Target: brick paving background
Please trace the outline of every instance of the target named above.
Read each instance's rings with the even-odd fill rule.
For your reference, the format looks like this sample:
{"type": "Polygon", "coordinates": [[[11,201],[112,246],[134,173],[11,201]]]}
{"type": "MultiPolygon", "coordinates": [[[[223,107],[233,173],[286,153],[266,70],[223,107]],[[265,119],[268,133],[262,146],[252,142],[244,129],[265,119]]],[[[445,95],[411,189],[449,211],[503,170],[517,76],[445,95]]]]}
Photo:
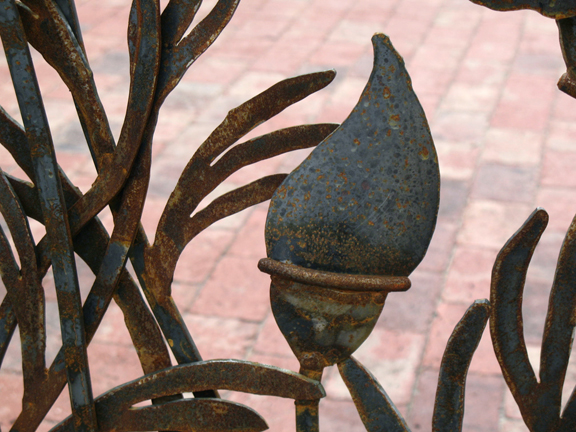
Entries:
{"type": "MultiPolygon", "coordinates": [[[[365,84],[372,65],[371,34],[384,31],[405,59],[416,92],[428,117],[439,156],[442,179],[441,207],[437,228],[426,259],[411,276],[413,287],[406,293],[391,294],[376,329],[356,355],[378,378],[415,432],[429,430],[439,363],[450,331],[474,299],[488,297],[491,268],[498,250],[538,205],[549,211],[551,220],[530,266],[524,305],[525,333],[534,368],[538,366],[539,347],[549,290],[560,245],[576,208],[576,177],[571,170],[576,163],[576,102],[556,89],[556,82],[564,70],[555,23],[533,12],[497,13],[461,0],[242,0],[233,20],[215,44],[194,65],[165,104],[156,135],[151,184],[142,222],[151,238],[167,198],[190,156],[230,109],[282,79],[302,73],[336,68],[337,79],[327,88],[292,107],[255,130],[250,137],[291,125],[315,122],[342,122],[355,104],[365,84]]],[[[257,260],[265,256],[263,229],[267,208],[266,203],[219,222],[200,235],[186,248],[176,272],[172,292],[204,357],[247,359],[297,370],[298,365],[272,318],[268,297],[269,278],[256,269],[257,260]]],[[[128,0],[90,0],[77,3],[89,59],[116,137],[122,123],[128,91],[128,57],[125,43],[128,0]]],[[[486,333],[469,370],[464,431],[527,431],[503,381],[486,333]]],[[[52,70],[37,56],[36,65],[61,166],[84,192],[96,177],[67,89],[52,70]]],[[[113,303],[88,351],[95,395],[142,374],[119,310],[113,303]]],[[[324,380],[328,396],[320,405],[322,430],[335,432],[364,430],[336,369],[327,369],[324,380]]],[[[7,430],[19,410],[20,372],[19,347],[13,344],[0,372],[0,425],[7,430]]],[[[224,396],[251,406],[265,416],[273,432],[295,431],[292,401],[229,393],[224,396]]],[[[243,169],[216,190],[220,194],[267,174],[292,170],[307,154],[303,150],[243,169]]],[[[48,361],[54,357],[59,339],[57,311],[53,289],[47,280],[48,361]]],[[[19,119],[4,59],[0,60],[0,104],[19,119]]],[[[70,411],[64,394],[41,425],[44,431],[70,411]]],[[[20,174],[4,150],[0,150],[1,167],[11,174],[20,174]]],[[[88,288],[94,277],[81,264],[81,283],[88,288]]],[[[568,393],[576,382],[576,371],[570,370],[566,386],[568,393]]],[[[205,14],[215,1],[206,1],[199,14],[205,14]]],[[[102,220],[110,227],[111,216],[103,211],[102,220]]]]}

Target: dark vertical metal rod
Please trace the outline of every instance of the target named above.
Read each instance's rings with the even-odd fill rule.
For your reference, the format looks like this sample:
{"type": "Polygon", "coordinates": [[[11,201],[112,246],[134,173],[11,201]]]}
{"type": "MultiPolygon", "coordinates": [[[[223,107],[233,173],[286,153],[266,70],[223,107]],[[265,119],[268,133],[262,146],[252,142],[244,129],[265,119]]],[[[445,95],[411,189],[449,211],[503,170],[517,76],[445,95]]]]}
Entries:
{"type": "Polygon", "coordinates": [[[24,31],[14,0],[0,0],[0,32],[30,146],[35,175],[51,251],[53,269],[60,313],[62,338],[66,356],[67,376],[73,415],[76,431],[97,431],[97,425],[89,372],[81,302],[72,244],[53,146],[49,128],[24,31]]]}
{"type": "MultiPolygon", "coordinates": [[[[315,400],[295,400],[296,412],[296,432],[319,432],[319,399],[315,400]]],[[[321,381],[322,373],[324,371],[317,371],[300,368],[300,374],[317,381],[321,381]]]]}

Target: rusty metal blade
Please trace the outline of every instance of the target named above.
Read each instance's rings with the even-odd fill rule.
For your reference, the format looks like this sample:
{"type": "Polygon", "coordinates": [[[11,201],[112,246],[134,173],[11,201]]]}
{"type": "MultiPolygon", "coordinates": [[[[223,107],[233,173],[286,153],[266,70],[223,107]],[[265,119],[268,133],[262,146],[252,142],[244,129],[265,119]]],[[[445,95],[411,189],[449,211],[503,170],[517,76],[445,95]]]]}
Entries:
{"type": "Polygon", "coordinates": [[[540,365],[540,390],[537,404],[539,408],[544,407],[551,409],[556,408],[555,416],[559,418],[563,387],[574,335],[576,304],[576,221],[574,218],[567,232],[560,252],[549,302],[543,338],[540,365]]]}
{"type": "Polygon", "coordinates": [[[559,432],[568,432],[576,430],[576,386],[572,392],[570,396],[562,413],[562,416],[560,420],[559,426],[557,430],[559,432]]]}
{"type": "Polygon", "coordinates": [[[473,355],[479,344],[490,314],[490,303],[486,300],[476,300],[468,309],[453,331],[447,344],[441,363],[435,402],[432,428],[433,432],[461,431],[463,419],[466,377],[473,355]]]}
{"type": "Polygon", "coordinates": [[[160,59],[160,24],[159,5],[157,0],[134,0],[132,5],[128,32],[131,51],[130,67],[131,75],[130,90],[126,114],[118,143],[111,160],[100,171],[97,179],[88,192],[76,203],[69,209],[69,219],[72,232],[76,232],[110,202],[123,187],[130,172],[139,149],[142,144],[144,132],[153,104],[160,59]]]}
{"type": "Polygon", "coordinates": [[[7,290],[17,286],[19,282],[19,268],[7,237],[2,227],[0,225],[0,275],[7,290]]]}
{"type": "MultiPolygon", "coordinates": [[[[268,429],[266,422],[259,414],[250,408],[234,402],[214,399],[185,399],[160,405],[138,408],[125,411],[120,421],[110,429],[116,431],[150,430],[150,431],[171,429],[180,431],[199,432],[217,432],[226,431],[249,432],[259,432],[268,429]]],[[[102,427],[106,431],[106,422],[102,427]]]]}
{"type": "Polygon", "coordinates": [[[563,58],[566,65],[566,73],[562,75],[558,83],[558,88],[562,91],[573,97],[576,97],[576,17],[569,17],[571,18],[559,19],[556,22],[558,27],[563,58]]]}
{"type": "MultiPolygon", "coordinates": [[[[149,431],[173,429],[189,432],[222,432],[226,431],[247,432],[259,432],[269,428],[263,418],[252,409],[238,403],[216,399],[185,399],[159,405],[126,409],[118,416],[111,416],[105,411],[99,410],[98,417],[101,432],[113,432],[149,431]]],[[[68,420],[51,429],[51,432],[74,432],[72,421],[68,420]]]]}
{"type": "Polygon", "coordinates": [[[274,116],[289,106],[303,99],[309,95],[323,88],[331,82],[336,74],[332,71],[305,75],[281,81],[248,101],[230,111],[223,122],[217,127],[200,147],[188,163],[168,201],[158,224],[155,245],[166,241],[165,237],[174,237],[178,234],[174,228],[180,226],[189,216],[204,197],[220,183],[217,178],[211,182],[204,188],[199,188],[197,178],[209,178],[208,172],[213,161],[238,140],[258,125],[274,116]]]}
{"type": "MultiPolygon", "coordinates": [[[[529,217],[522,227],[508,240],[497,256],[492,273],[490,302],[492,306],[490,317],[490,329],[495,353],[507,384],[519,407],[526,423],[529,427],[534,424],[536,410],[534,398],[537,391],[537,381],[532,367],[528,358],[523,332],[522,301],[527,269],[535,248],[548,222],[548,214],[542,209],[536,209],[529,217]]],[[[546,416],[544,411],[538,411],[538,416],[543,422],[547,422],[551,419],[546,416]]]]}
{"type": "MultiPolygon", "coordinates": [[[[157,99],[158,103],[162,104],[166,97],[175,87],[179,82],[187,70],[195,60],[211,46],[231,19],[240,1],[241,0],[219,0],[213,8],[211,12],[197,25],[176,45],[167,44],[162,51],[162,60],[161,69],[159,77],[157,99]]],[[[183,32],[181,28],[176,33],[183,32]]]]}
{"type": "Polygon", "coordinates": [[[13,240],[20,259],[21,270],[23,274],[36,275],[37,271],[36,258],[32,236],[29,225],[24,212],[16,195],[3,171],[0,168],[0,210],[12,234],[13,240]]]}
{"type": "MultiPolygon", "coordinates": [[[[122,428],[128,413],[136,411],[133,405],[150,399],[181,392],[200,391],[214,388],[302,400],[315,400],[325,396],[325,392],[320,382],[291,371],[267,365],[238,360],[211,360],[176,366],[148,375],[115,388],[100,396],[96,401],[100,430],[105,430],[122,428]]],[[[70,431],[71,418],[59,425],[53,432],[70,431]]],[[[173,423],[155,427],[160,428],[182,428],[180,423],[176,426],[173,423]]],[[[141,425],[134,429],[127,430],[150,430],[141,425]]],[[[165,404],[149,410],[161,411],[165,404]]],[[[194,399],[200,401],[209,399],[194,399]]],[[[206,429],[220,431],[221,429],[206,429]]]]}
{"type": "Polygon", "coordinates": [[[75,37],[78,41],[84,52],[85,50],[83,44],[82,35],[75,4],[74,0],[53,0],[58,6],[63,16],[70,27],[75,37]]]}
{"type": "Polygon", "coordinates": [[[163,11],[161,17],[162,39],[163,43],[167,45],[176,45],[180,40],[192,22],[203,0],[170,0],[163,11]]]}
{"type": "MultiPolygon", "coordinates": [[[[15,284],[5,284],[7,291],[7,295],[14,308],[19,326],[22,351],[22,364],[24,383],[24,401],[28,402],[30,398],[30,392],[34,390],[35,384],[44,380],[45,370],[46,331],[45,326],[45,305],[44,292],[41,286],[36,264],[36,258],[32,236],[28,222],[16,196],[3,172],[0,169],[0,210],[10,230],[19,257],[21,268],[15,284]]],[[[1,250],[6,248],[5,238],[3,238],[1,250]]]]}
{"type": "Polygon", "coordinates": [[[428,248],[436,223],[439,201],[440,176],[436,152],[424,112],[412,88],[410,78],[402,60],[386,35],[376,34],[372,39],[374,50],[374,65],[368,82],[356,106],[342,125],[316,147],[310,155],[287,179],[277,190],[271,201],[266,226],[266,245],[269,258],[311,269],[340,273],[372,275],[408,276],[422,260],[428,248]]]}
{"type": "Polygon", "coordinates": [[[90,189],[69,211],[71,230],[75,232],[110,202],[123,186],[132,168],[135,159],[142,142],[144,131],[153,104],[160,59],[160,26],[159,5],[157,0],[134,0],[132,5],[128,30],[131,55],[130,62],[131,79],[127,110],[119,140],[112,159],[100,171],[97,179],[90,189]]]}
{"type": "Polygon", "coordinates": [[[175,366],[132,381],[114,388],[97,399],[99,409],[107,410],[124,409],[146,400],[176,393],[205,390],[215,388],[264,395],[303,400],[312,400],[321,398],[325,396],[325,391],[319,382],[292,371],[262,364],[239,360],[209,360],[183,365],[175,366]]]}
{"type": "Polygon", "coordinates": [[[67,374],[73,413],[78,431],[97,429],[88,365],[80,295],[70,233],[66,215],[66,210],[54,155],[54,150],[42,101],[24,31],[15,2],[11,0],[0,0],[0,32],[30,146],[36,181],[41,194],[41,201],[47,234],[49,238],[61,320],[62,341],[66,349],[67,374]]]}
{"type": "Polygon", "coordinates": [[[571,0],[542,1],[537,0],[470,0],[474,3],[499,11],[511,11],[524,9],[528,9],[536,11],[549,18],[558,19],[567,18],[576,15],[576,8],[571,0]]]}
{"type": "Polygon", "coordinates": [[[23,170],[30,179],[30,180],[34,181],[34,172],[30,156],[29,147],[23,127],[7,113],[4,109],[0,107],[0,142],[10,153],[16,162],[23,170]]]}
{"type": "Polygon", "coordinates": [[[335,71],[330,70],[298,76],[281,81],[256,96],[230,111],[222,123],[217,127],[200,147],[194,156],[193,160],[201,159],[207,164],[212,164],[214,160],[239,139],[260,124],[270,119],[290,106],[325,87],[332,82],[336,75],[335,71]]]}
{"type": "Polygon", "coordinates": [[[70,91],[76,103],[76,107],[83,127],[86,128],[86,136],[89,147],[94,156],[94,161],[98,170],[103,169],[102,161],[104,157],[110,158],[114,143],[114,139],[103,107],[98,95],[94,79],[83,50],[61,12],[54,2],[45,0],[39,1],[28,1],[24,1],[25,7],[21,6],[20,10],[29,43],[42,54],[44,58],[57,72],[70,91]]]}
{"type": "MultiPolygon", "coordinates": [[[[120,277],[120,283],[113,297],[122,309],[131,337],[140,359],[144,373],[150,373],[170,366],[169,356],[161,335],[150,312],[146,306],[136,285],[124,269],[120,277]]],[[[32,405],[34,409],[26,410],[30,405],[26,405],[22,414],[18,418],[14,426],[18,430],[30,430],[23,427],[35,429],[43,418],[62,390],[65,383],[64,353],[62,349],[57,355],[51,367],[48,372],[46,381],[41,387],[37,387],[37,399],[32,405]]],[[[109,242],[108,236],[103,226],[98,220],[94,219],[81,230],[74,240],[75,250],[87,263],[96,275],[99,271],[103,257],[109,242]]],[[[11,177],[10,182],[15,189],[28,215],[43,223],[42,215],[38,213],[39,201],[34,187],[30,184],[11,177]]],[[[99,300],[92,290],[85,301],[84,312],[85,319],[94,321],[100,318],[89,318],[92,303],[98,305],[99,300]]],[[[66,202],[73,202],[77,199],[78,191],[68,186],[65,190],[66,202]]],[[[92,332],[87,330],[87,343],[92,339],[96,326],[90,326],[92,332]]]]}
{"type": "Polygon", "coordinates": [[[337,365],[343,379],[351,394],[361,419],[368,432],[407,432],[410,430],[402,416],[392,401],[373,375],[358,362],[354,357],[352,357],[337,365]]]}
{"type": "Polygon", "coordinates": [[[172,278],[179,256],[190,241],[203,230],[215,222],[226,217],[269,199],[285,178],[287,174],[277,174],[262,178],[242,187],[236,189],[217,198],[205,208],[194,215],[181,225],[178,237],[171,238],[169,242],[163,244],[163,248],[152,248],[147,251],[146,260],[147,268],[154,281],[153,289],[156,297],[165,297],[170,295],[172,278]]]}
{"type": "Polygon", "coordinates": [[[5,297],[2,302],[0,306],[0,366],[1,366],[6,353],[7,349],[15,330],[16,326],[16,316],[14,311],[9,301],[5,297]]]}
{"type": "Polygon", "coordinates": [[[295,150],[308,148],[316,146],[339,126],[338,124],[315,124],[311,125],[303,125],[281,129],[265,135],[255,138],[233,147],[220,158],[213,166],[211,172],[211,176],[221,181],[243,167],[261,161],[295,150]]]}

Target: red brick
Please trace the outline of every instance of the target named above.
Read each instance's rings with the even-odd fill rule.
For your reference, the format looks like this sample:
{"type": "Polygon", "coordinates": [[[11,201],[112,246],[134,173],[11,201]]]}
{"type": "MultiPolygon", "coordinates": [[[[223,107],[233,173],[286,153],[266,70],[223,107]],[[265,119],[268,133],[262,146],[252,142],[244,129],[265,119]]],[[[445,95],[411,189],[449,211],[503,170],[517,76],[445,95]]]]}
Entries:
{"type": "Polygon", "coordinates": [[[438,226],[448,221],[459,221],[467,202],[469,191],[469,186],[467,182],[463,181],[448,179],[443,178],[441,183],[440,198],[440,205],[438,214],[439,220],[438,226]]]}
{"type": "MultiPolygon", "coordinates": [[[[233,240],[233,233],[227,230],[221,230],[208,228],[192,240],[184,250],[181,255],[174,273],[174,280],[183,284],[189,285],[206,281],[233,240]]],[[[188,287],[181,286],[182,289],[188,289],[188,287]]]]}
{"type": "Polygon", "coordinates": [[[522,420],[510,419],[507,418],[502,420],[500,425],[499,432],[528,432],[529,430],[522,420]]]}
{"type": "Polygon", "coordinates": [[[455,82],[460,83],[483,85],[491,85],[496,88],[502,85],[505,80],[507,70],[504,66],[479,60],[465,59],[461,64],[455,78],[455,82]]]}
{"type": "Polygon", "coordinates": [[[489,162],[480,165],[472,188],[471,197],[478,199],[498,200],[508,202],[521,202],[530,203],[534,200],[538,172],[533,167],[521,167],[489,162]]]}
{"type": "Polygon", "coordinates": [[[132,346],[132,341],[128,330],[124,321],[124,315],[115,302],[111,302],[96,333],[92,343],[103,344],[101,345],[110,344],[132,346]]]}
{"type": "Polygon", "coordinates": [[[501,379],[502,372],[494,352],[494,350],[490,334],[489,323],[488,323],[482,336],[480,343],[475,352],[470,365],[469,373],[475,373],[487,378],[494,377],[501,379]]]}
{"type": "Polygon", "coordinates": [[[258,270],[256,260],[243,258],[225,257],[219,263],[210,279],[206,283],[198,298],[191,309],[193,313],[205,315],[213,315],[223,317],[232,317],[254,322],[261,322],[269,312],[268,293],[270,280],[268,275],[262,273],[258,270]]]}
{"type": "Polygon", "coordinates": [[[542,132],[546,126],[549,113],[549,107],[545,105],[529,106],[522,103],[506,102],[500,102],[493,115],[490,123],[492,127],[503,128],[510,128],[534,131],[535,132],[542,132]]]}
{"type": "Polygon", "coordinates": [[[528,269],[528,283],[532,279],[539,282],[546,282],[550,287],[554,276],[557,262],[560,249],[565,237],[566,232],[560,231],[554,231],[550,229],[544,232],[536,249],[533,256],[528,269]]]}
{"type": "Polygon", "coordinates": [[[473,430],[486,432],[497,430],[500,418],[500,411],[503,398],[504,383],[501,377],[488,377],[483,375],[472,373],[468,373],[465,404],[465,412],[463,426],[463,430],[473,430]]]}
{"type": "Polygon", "coordinates": [[[549,215],[548,229],[561,232],[565,232],[568,228],[573,219],[576,214],[576,192],[572,188],[554,187],[541,187],[538,192],[536,199],[536,204],[547,211],[549,215]]]}
{"type": "Polygon", "coordinates": [[[452,303],[462,303],[469,306],[474,300],[481,298],[489,298],[490,292],[490,281],[492,269],[497,254],[496,250],[485,249],[463,246],[457,246],[455,250],[451,265],[447,275],[446,286],[442,294],[443,299],[452,303]]]}
{"type": "Polygon", "coordinates": [[[440,167],[440,171],[442,179],[462,180],[468,180],[473,176],[476,165],[476,161],[479,155],[479,149],[472,145],[468,146],[462,145],[456,142],[443,141],[436,139],[436,146],[440,167]]]}
{"type": "Polygon", "coordinates": [[[374,33],[374,28],[361,21],[355,21],[347,19],[342,19],[334,28],[329,35],[327,40],[331,42],[355,42],[353,43],[368,45],[371,38],[374,33]]]}
{"type": "Polygon", "coordinates": [[[386,305],[375,328],[387,331],[406,332],[422,334],[426,334],[434,317],[435,310],[442,287],[442,278],[441,273],[431,273],[418,268],[410,277],[412,284],[411,288],[407,291],[398,293],[390,293],[386,300],[386,305]]]}
{"type": "Polygon", "coordinates": [[[552,114],[554,119],[567,121],[570,125],[576,118],[576,112],[574,112],[574,98],[562,92],[558,92],[556,95],[555,101],[552,114]]]}
{"type": "Polygon", "coordinates": [[[365,430],[354,404],[351,400],[343,401],[337,401],[333,400],[328,397],[328,398],[321,400],[319,408],[320,416],[320,427],[326,430],[336,432],[341,432],[360,431],[365,430]]]}
{"type": "Polygon", "coordinates": [[[566,152],[546,151],[544,157],[544,161],[542,171],[542,184],[548,186],[557,186],[572,187],[576,186],[576,179],[573,174],[576,161],[576,152],[566,152]]]}
{"type": "Polygon", "coordinates": [[[184,319],[189,330],[204,360],[215,359],[245,359],[250,351],[256,338],[259,325],[232,318],[222,318],[210,316],[204,316],[189,314],[184,314],[184,319]]]}
{"type": "Polygon", "coordinates": [[[482,200],[471,200],[468,205],[464,213],[462,228],[458,236],[458,243],[474,246],[478,246],[496,249],[500,249],[511,236],[521,227],[532,211],[532,206],[518,203],[510,203],[482,200]]]}
{"type": "Polygon", "coordinates": [[[436,392],[438,376],[438,370],[423,370],[419,375],[412,403],[406,419],[409,426],[412,431],[417,431],[422,432],[431,430],[434,405],[434,400],[436,392]]]}
{"type": "Polygon", "coordinates": [[[265,223],[268,209],[268,205],[258,205],[238,233],[228,252],[229,256],[249,257],[257,260],[266,257],[266,252],[264,238],[265,223]]]}
{"type": "Polygon", "coordinates": [[[369,48],[369,42],[361,43],[346,42],[338,41],[339,42],[328,41],[316,50],[310,57],[309,64],[335,68],[352,64],[369,48]]]}
{"type": "Polygon", "coordinates": [[[506,129],[492,128],[487,132],[484,144],[484,150],[482,154],[482,160],[518,166],[534,166],[539,164],[541,155],[542,143],[542,135],[529,131],[514,129],[506,129]]]}
{"type": "Polygon", "coordinates": [[[13,374],[3,372],[0,376],[0,425],[4,430],[8,430],[16,419],[22,408],[22,404],[23,384],[21,374],[13,374]]]}
{"type": "Polygon", "coordinates": [[[481,113],[466,113],[455,111],[446,111],[437,113],[434,124],[431,125],[431,128],[434,132],[436,139],[440,139],[452,143],[457,143],[462,147],[476,145],[483,135],[487,126],[487,119],[485,115],[481,113]]]}
{"type": "Polygon", "coordinates": [[[574,120],[551,120],[548,135],[546,138],[546,148],[554,151],[565,152],[575,151],[575,147],[574,142],[576,138],[576,127],[574,124],[574,120]]]}
{"type": "Polygon", "coordinates": [[[454,328],[464,314],[469,305],[440,303],[437,308],[436,315],[429,332],[429,337],[422,362],[423,366],[438,369],[440,366],[445,347],[454,328]]]}
{"type": "Polygon", "coordinates": [[[303,39],[285,38],[272,47],[263,55],[258,58],[252,67],[253,70],[260,71],[279,73],[286,77],[296,75],[307,61],[311,53],[317,49],[321,42],[320,40],[313,39],[305,43],[303,39]]]}
{"type": "Polygon", "coordinates": [[[477,84],[455,83],[449,87],[446,95],[441,104],[441,108],[446,110],[482,112],[488,113],[492,111],[499,97],[498,88],[492,85],[487,85],[481,86],[477,84]]]}
{"type": "MultiPolygon", "coordinates": [[[[353,356],[361,363],[375,376],[392,400],[398,404],[407,404],[410,400],[415,380],[416,372],[419,366],[424,344],[424,339],[422,335],[399,331],[393,331],[377,328],[353,356]]],[[[338,374],[334,373],[327,377],[324,383],[329,398],[348,399],[348,390],[338,374]]]]}
{"type": "Polygon", "coordinates": [[[457,232],[456,225],[445,220],[440,220],[438,223],[427,253],[420,265],[419,269],[423,271],[443,271],[447,266],[455,240],[457,232]]]}
{"type": "Polygon", "coordinates": [[[117,386],[142,376],[143,372],[134,347],[116,345],[108,343],[103,344],[99,343],[92,343],[88,348],[89,362],[92,385],[94,395],[97,396],[117,386]]]}
{"type": "Polygon", "coordinates": [[[258,355],[265,355],[286,358],[296,358],[278,327],[273,315],[271,313],[266,319],[258,336],[258,338],[254,346],[254,353],[258,355]]]}

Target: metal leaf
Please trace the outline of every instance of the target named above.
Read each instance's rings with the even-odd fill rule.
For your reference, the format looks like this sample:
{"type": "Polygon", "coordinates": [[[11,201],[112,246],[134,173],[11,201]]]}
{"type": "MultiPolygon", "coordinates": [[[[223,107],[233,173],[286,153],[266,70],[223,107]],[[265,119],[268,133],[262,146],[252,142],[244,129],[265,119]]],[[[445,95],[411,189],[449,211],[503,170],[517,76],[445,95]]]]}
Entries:
{"type": "Polygon", "coordinates": [[[383,388],[372,374],[359,363],[354,357],[350,357],[349,359],[339,364],[338,368],[343,379],[351,394],[361,419],[368,432],[407,432],[410,430],[402,416],[383,388]]]}
{"type": "Polygon", "coordinates": [[[441,364],[435,403],[432,430],[436,432],[456,432],[462,430],[466,377],[473,355],[479,344],[490,314],[490,303],[486,300],[477,300],[468,309],[453,331],[445,349],[441,364]]]}

